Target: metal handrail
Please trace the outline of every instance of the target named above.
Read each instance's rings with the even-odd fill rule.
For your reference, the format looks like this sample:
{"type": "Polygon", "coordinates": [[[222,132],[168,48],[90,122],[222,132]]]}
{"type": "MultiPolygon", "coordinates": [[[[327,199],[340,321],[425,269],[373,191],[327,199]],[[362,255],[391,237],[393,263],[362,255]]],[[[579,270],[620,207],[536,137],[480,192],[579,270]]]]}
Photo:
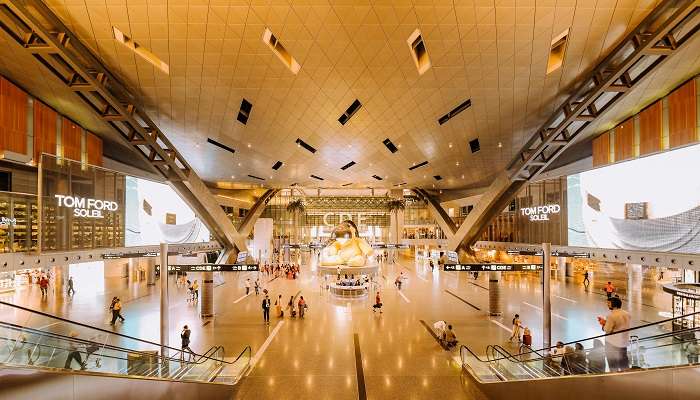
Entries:
{"type": "MultiPolygon", "coordinates": [[[[578,342],[586,341],[603,338],[622,333],[634,331],[652,326],[660,325],[668,322],[693,316],[700,314],[700,311],[688,314],[642,325],[618,331],[611,333],[607,333],[587,338],[579,339],[562,344],[565,346],[574,344],[578,342]]],[[[464,348],[478,360],[483,363],[500,360],[499,359],[489,360],[484,360],[478,356],[465,345],[461,345],[460,349],[464,348]]],[[[556,345],[542,348],[532,351],[539,352],[544,352],[556,348],[556,345]]],[[[528,353],[519,353],[510,356],[519,356],[528,353]]],[[[504,357],[500,359],[505,359],[508,357],[504,357]]]]}
{"type": "MultiPolygon", "coordinates": [[[[183,351],[179,349],[142,339],[112,331],[85,324],[60,317],[14,304],[5,302],[0,300],[0,305],[3,305],[18,309],[43,316],[79,326],[91,329],[101,332],[126,338],[144,343],[178,352],[183,351]]],[[[123,349],[125,350],[134,352],[138,352],[138,350],[123,349]]],[[[204,357],[204,355],[193,353],[196,356],[204,357]]],[[[226,362],[223,360],[214,359],[217,361],[226,362]]],[[[21,327],[24,329],[34,329],[32,328],[21,327]]],[[[45,334],[47,332],[39,331],[45,334]]],[[[168,358],[163,356],[161,357],[168,358]]]]}

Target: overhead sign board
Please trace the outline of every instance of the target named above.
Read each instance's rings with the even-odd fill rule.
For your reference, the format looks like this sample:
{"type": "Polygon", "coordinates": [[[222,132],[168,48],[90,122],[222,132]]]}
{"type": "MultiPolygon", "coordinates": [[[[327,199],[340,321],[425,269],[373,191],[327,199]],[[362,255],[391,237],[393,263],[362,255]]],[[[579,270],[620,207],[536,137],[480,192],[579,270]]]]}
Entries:
{"type": "Polygon", "coordinates": [[[408,249],[410,245],[404,244],[392,244],[376,243],[378,244],[373,244],[370,246],[376,249],[408,249]]]}
{"type": "Polygon", "coordinates": [[[444,264],[444,271],[468,271],[472,272],[493,271],[511,272],[524,271],[539,271],[543,269],[542,264],[508,264],[486,263],[481,263],[477,264],[444,264]]]}
{"type": "MultiPolygon", "coordinates": [[[[565,252],[555,250],[551,252],[551,256],[556,257],[561,257],[584,258],[589,258],[591,257],[590,253],[582,252],[565,252]]],[[[543,255],[542,251],[528,250],[507,250],[506,253],[510,255],[541,256],[543,255]]]]}
{"type": "Polygon", "coordinates": [[[259,271],[259,264],[194,264],[190,265],[168,265],[168,271],[173,272],[242,272],[259,271]]]}

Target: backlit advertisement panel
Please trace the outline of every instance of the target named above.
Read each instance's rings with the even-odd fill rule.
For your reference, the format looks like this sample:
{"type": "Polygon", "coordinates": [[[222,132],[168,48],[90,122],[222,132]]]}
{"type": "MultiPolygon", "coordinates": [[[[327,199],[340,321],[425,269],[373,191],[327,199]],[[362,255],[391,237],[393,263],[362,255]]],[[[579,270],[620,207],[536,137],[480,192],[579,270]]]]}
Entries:
{"type": "Polygon", "coordinates": [[[700,180],[695,176],[700,169],[700,145],[694,145],[569,176],[567,180],[568,245],[631,250],[688,253],[700,253],[700,180]]]}
{"type": "Polygon", "coordinates": [[[155,245],[162,242],[171,243],[183,243],[206,242],[210,240],[210,234],[208,229],[183,200],[167,185],[133,177],[126,177],[126,202],[125,209],[126,229],[125,246],[155,245]]]}

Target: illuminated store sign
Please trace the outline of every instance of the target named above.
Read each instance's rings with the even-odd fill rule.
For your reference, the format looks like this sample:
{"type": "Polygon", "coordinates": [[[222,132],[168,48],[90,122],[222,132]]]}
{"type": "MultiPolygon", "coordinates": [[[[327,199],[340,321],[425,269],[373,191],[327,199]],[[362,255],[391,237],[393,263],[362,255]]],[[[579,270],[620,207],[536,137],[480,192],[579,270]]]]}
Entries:
{"type": "Polygon", "coordinates": [[[116,211],[118,208],[118,204],[113,201],[77,197],[73,196],[59,195],[58,194],[54,196],[58,201],[58,206],[61,207],[73,208],[73,214],[75,217],[98,218],[104,218],[102,211],[116,211]]]}
{"type": "Polygon", "coordinates": [[[0,227],[6,227],[15,226],[16,224],[16,218],[0,217],[0,227]]]}
{"type": "Polygon", "coordinates": [[[558,214],[560,211],[560,204],[549,204],[549,205],[520,208],[521,215],[528,216],[530,221],[549,221],[549,214],[558,214]]]}

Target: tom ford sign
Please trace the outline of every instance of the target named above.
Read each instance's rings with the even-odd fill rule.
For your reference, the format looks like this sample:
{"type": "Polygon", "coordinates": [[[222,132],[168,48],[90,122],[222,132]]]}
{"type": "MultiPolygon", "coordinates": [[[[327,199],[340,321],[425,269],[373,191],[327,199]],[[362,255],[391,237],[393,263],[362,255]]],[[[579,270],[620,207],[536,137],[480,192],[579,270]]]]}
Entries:
{"type": "Polygon", "coordinates": [[[98,218],[104,218],[103,211],[108,211],[112,212],[118,210],[118,204],[112,201],[88,198],[83,198],[75,196],[57,195],[54,196],[57,199],[59,207],[73,208],[73,214],[75,217],[98,218]]]}
{"type": "Polygon", "coordinates": [[[560,205],[556,204],[548,204],[550,205],[537,206],[521,208],[521,215],[528,216],[530,221],[548,221],[551,214],[558,214],[560,211],[560,205]]]}

